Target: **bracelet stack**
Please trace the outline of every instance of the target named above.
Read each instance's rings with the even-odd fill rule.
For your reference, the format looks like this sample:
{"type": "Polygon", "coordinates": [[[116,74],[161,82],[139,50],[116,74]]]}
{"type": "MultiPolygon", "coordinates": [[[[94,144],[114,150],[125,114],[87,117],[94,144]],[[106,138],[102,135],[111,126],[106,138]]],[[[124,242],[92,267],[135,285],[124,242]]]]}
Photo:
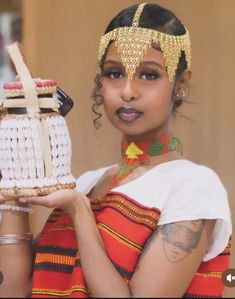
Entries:
{"type": "Polygon", "coordinates": [[[9,210],[17,212],[22,212],[30,214],[34,211],[33,210],[32,208],[25,207],[14,205],[0,204],[0,211],[7,210],[9,210]]]}
{"type": "Polygon", "coordinates": [[[27,243],[32,243],[33,237],[32,233],[24,233],[22,234],[8,234],[0,235],[0,245],[16,244],[27,243]]]}

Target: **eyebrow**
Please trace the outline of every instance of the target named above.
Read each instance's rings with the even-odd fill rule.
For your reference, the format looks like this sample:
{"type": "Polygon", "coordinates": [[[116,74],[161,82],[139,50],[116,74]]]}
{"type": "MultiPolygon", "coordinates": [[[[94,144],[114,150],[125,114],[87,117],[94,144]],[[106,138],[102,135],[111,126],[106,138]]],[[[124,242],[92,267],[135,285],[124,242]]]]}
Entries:
{"type": "MultiPolygon", "coordinates": [[[[150,65],[149,66],[153,65],[158,67],[162,69],[163,71],[164,69],[164,67],[160,64],[154,61],[143,61],[139,63],[141,64],[139,65],[148,65],[146,66],[150,65]]],[[[103,65],[109,64],[109,63],[111,64],[122,65],[124,64],[120,61],[114,60],[106,60],[103,65]]]]}
{"type": "Polygon", "coordinates": [[[152,65],[156,66],[162,69],[163,71],[164,69],[164,67],[160,64],[154,61],[143,61],[139,64],[150,65],[151,66],[152,65]]]}
{"type": "Polygon", "coordinates": [[[121,61],[113,60],[105,60],[103,64],[103,65],[111,63],[109,64],[115,64],[122,65],[122,62],[121,61]]]}

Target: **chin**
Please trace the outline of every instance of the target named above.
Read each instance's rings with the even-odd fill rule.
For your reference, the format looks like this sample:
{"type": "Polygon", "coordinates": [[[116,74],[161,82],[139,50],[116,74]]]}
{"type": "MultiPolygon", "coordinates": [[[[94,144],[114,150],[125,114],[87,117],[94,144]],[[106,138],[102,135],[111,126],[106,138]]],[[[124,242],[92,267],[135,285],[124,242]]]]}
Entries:
{"type": "Polygon", "coordinates": [[[145,131],[142,126],[137,125],[133,123],[132,124],[128,123],[124,124],[117,123],[113,123],[113,126],[119,131],[123,134],[126,135],[136,135],[143,134],[145,131]]]}
{"type": "Polygon", "coordinates": [[[159,125],[157,122],[147,127],[145,122],[143,121],[137,121],[130,123],[126,122],[128,123],[121,122],[118,120],[114,119],[111,121],[110,119],[110,121],[115,128],[121,133],[126,136],[132,137],[130,136],[141,138],[139,139],[147,138],[151,138],[157,135],[158,135],[159,131],[161,132],[163,128],[165,126],[164,122],[163,124],[159,122],[159,125]]]}
{"type": "Polygon", "coordinates": [[[116,127],[116,129],[122,133],[123,135],[131,137],[139,137],[143,136],[143,137],[149,133],[149,131],[147,130],[143,130],[143,128],[138,128],[134,126],[133,127],[125,128],[116,127]]]}

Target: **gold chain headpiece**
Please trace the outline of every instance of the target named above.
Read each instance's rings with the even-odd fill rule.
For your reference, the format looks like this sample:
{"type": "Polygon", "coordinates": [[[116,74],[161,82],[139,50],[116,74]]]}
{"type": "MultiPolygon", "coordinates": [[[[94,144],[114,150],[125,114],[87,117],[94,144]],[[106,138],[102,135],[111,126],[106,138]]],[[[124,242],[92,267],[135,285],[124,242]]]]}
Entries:
{"type": "Polygon", "coordinates": [[[148,48],[152,47],[152,43],[158,44],[163,54],[168,75],[169,81],[173,81],[178,64],[181,55],[181,51],[184,51],[187,63],[187,68],[190,68],[191,62],[191,47],[189,34],[187,28],[185,34],[177,36],[164,33],[151,29],[138,27],[141,14],[146,3],[143,3],[138,6],[132,22],[132,26],[128,27],[119,27],[105,34],[101,37],[98,55],[98,73],[101,73],[101,61],[110,42],[114,41],[120,55],[127,74],[128,78],[132,79],[134,75],[148,48]]]}

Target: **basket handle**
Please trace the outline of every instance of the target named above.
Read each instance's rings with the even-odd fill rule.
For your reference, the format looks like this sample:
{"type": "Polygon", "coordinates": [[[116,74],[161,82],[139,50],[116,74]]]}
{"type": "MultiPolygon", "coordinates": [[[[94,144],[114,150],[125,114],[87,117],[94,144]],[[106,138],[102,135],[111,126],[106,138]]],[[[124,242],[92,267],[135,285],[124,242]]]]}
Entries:
{"type": "Polygon", "coordinates": [[[20,78],[24,91],[26,103],[26,107],[28,115],[31,117],[38,115],[40,111],[39,104],[35,82],[34,82],[26,65],[21,54],[18,44],[18,42],[16,42],[6,47],[8,48],[7,49],[18,74],[20,78]]]}

